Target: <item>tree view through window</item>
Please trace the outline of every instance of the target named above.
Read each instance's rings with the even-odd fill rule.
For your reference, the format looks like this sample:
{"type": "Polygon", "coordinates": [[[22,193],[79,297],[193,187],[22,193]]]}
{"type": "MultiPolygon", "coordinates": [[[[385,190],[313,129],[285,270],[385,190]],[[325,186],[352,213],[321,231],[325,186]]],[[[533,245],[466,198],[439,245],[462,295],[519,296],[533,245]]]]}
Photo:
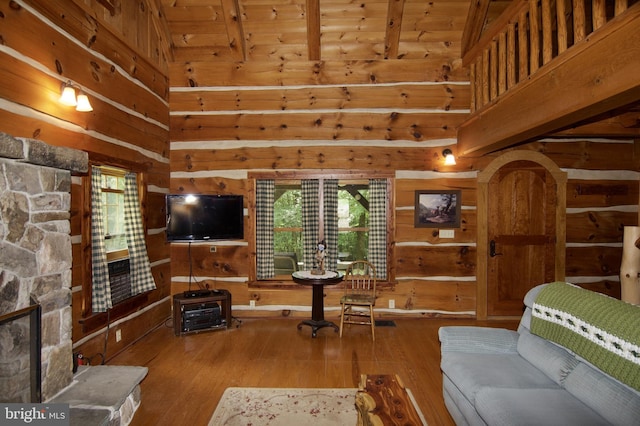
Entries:
{"type": "MultiPolygon", "coordinates": [[[[338,269],[344,269],[348,263],[356,259],[367,259],[368,249],[369,215],[369,190],[368,181],[342,180],[339,182],[338,197],[338,269]]],[[[299,263],[303,260],[302,205],[301,185],[300,181],[277,182],[275,186],[274,209],[274,253],[295,253],[299,263]]]]}

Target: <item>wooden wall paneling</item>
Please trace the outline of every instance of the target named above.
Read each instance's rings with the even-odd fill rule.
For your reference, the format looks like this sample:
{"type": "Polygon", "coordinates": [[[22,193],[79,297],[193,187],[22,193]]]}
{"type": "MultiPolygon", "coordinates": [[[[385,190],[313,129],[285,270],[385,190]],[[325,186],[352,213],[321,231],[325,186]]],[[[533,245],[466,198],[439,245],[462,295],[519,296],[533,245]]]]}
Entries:
{"type": "Polygon", "coordinates": [[[72,148],[90,152],[93,156],[96,152],[101,158],[108,159],[126,158],[130,162],[137,162],[141,164],[155,164],[154,160],[136,150],[106,142],[101,139],[97,139],[84,132],[79,133],[59,127],[53,124],[35,119],[5,112],[3,122],[3,131],[18,137],[25,137],[41,139],[52,145],[59,146],[66,146],[72,148]],[[115,157],[115,152],[118,152],[119,157],[115,157]]]}
{"type": "MultiPolygon", "coordinates": [[[[380,299],[395,299],[396,308],[402,310],[412,310],[443,311],[448,315],[464,312],[469,315],[475,311],[476,302],[475,287],[475,281],[443,280],[434,280],[400,279],[392,292],[387,293],[383,288],[380,299]]],[[[429,317],[438,316],[442,313],[422,314],[420,316],[429,317]]],[[[384,306],[388,303],[379,303],[380,306],[384,306]]]]}
{"type": "MultiPolygon", "coordinates": [[[[117,327],[122,330],[122,340],[119,342],[115,342],[115,333],[110,333],[107,348],[106,359],[107,361],[116,355],[141,337],[140,331],[150,331],[158,325],[163,323],[170,315],[171,303],[165,303],[163,304],[158,304],[145,311],[145,315],[134,316],[127,321],[121,322],[117,327]]],[[[92,364],[97,365],[101,363],[101,358],[98,354],[103,352],[105,344],[105,336],[100,333],[86,342],[80,347],[73,348],[76,350],[80,350],[87,358],[91,360],[92,364]]],[[[80,336],[74,336],[73,340],[77,341],[80,336]]]]}
{"type": "Polygon", "coordinates": [[[590,180],[572,180],[570,179],[567,184],[567,208],[601,208],[611,206],[636,206],[638,199],[638,181],[618,180],[612,181],[590,180]]]}
{"type": "Polygon", "coordinates": [[[415,228],[414,221],[414,210],[400,210],[396,211],[396,231],[394,239],[395,243],[407,243],[416,242],[434,244],[473,244],[476,240],[476,210],[461,210],[461,226],[458,228],[451,228],[443,227],[443,229],[453,229],[454,233],[454,238],[439,238],[439,228],[415,228]]]}
{"type": "Polygon", "coordinates": [[[146,223],[148,229],[157,229],[164,228],[166,225],[165,193],[147,191],[147,203],[146,214],[147,218],[146,223]]]}
{"type": "Polygon", "coordinates": [[[415,202],[415,190],[461,190],[462,206],[476,206],[476,194],[477,186],[475,178],[463,177],[455,177],[455,175],[446,177],[435,177],[431,179],[408,179],[404,178],[396,180],[396,206],[401,207],[414,206],[415,202]]]}
{"type": "MultiPolygon", "coordinates": [[[[3,26],[9,33],[21,35],[5,37],[5,45],[20,52],[28,52],[28,56],[32,59],[47,67],[51,72],[55,72],[61,75],[61,80],[69,78],[78,83],[85,89],[99,93],[104,93],[104,96],[133,110],[161,122],[167,122],[167,106],[162,100],[133,83],[116,71],[112,64],[99,58],[88,55],[87,51],[73,43],[57,31],[47,26],[34,16],[23,10],[19,13],[12,10],[12,14],[8,12],[3,20],[3,26]],[[25,32],[20,30],[24,28],[38,28],[38,32],[25,32]],[[50,46],[40,43],[42,39],[50,40],[50,46]],[[112,90],[113,87],[120,87],[122,90],[112,90]]],[[[89,93],[91,100],[98,100],[89,93]]],[[[61,82],[57,82],[59,92],[61,82]]],[[[167,83],[165,79],[161,78],[162,82],[167,83]]]]}
{"type": "Polygon", "coordinates": [[[271,110],[279,111],[286,110],[343,109],[347,110],[356,108],[415,109],[468,110],[470,100],[470,88],[468,84],[424,84],[398,83],[393,85],[339,86],[310,86],[302,88],[260,88],[229,90],[225,89],[215,90],[196,89],[185,91],[172,91],[170,105],[172,111],[248,111],[271,110]]]}
{"type": "Polygon", "coordinates": [[[455,137],[456,127],[465,119],[466,113],[420,113],[400,112],[368,113],[343,111],[339,114],[326,112],[308,113],[288,113],[252,114],[198,115],[172,116],[170,120],[171,139],[179,141],[200,140],[263,140],[267,139],[296,140],[334,140],[338,139],[367,140],[407,140],[420,141],[455,137]]]}
{"type": "Polygon", "coordinates": [[[567,214],[567,241],[573,243],[589,243],[593,244],[604,243],[621,243],[623,239],[624,226],[635,226],[637,222],[637,212],[621,211],[602,211],[594,210],[585,212],[567,214]]]}
{"type": "MultiPolygon", "coordinates": [[[[170,247],[169,243],[166,240],[166,236],[165,232],[159,232],[155,233],[148,233],[145,239],[147,246],[147,251],[149,258],[150,262],[163,261],[169,259],[170,247]]],[[[164,211],[164,207],[163,205],[162,211],[164,211]]]]}
{"type": "Polygon", "coordinates": [[[95,111],[107,112],[100,116],[101,120],[95,120],[96,113],[79,113],[72,107],[66,107],[57,102],[60,95],[60,81],[19,60],[0,52],[0,71],[4,75],[0,83],[0,93],[4,99],[23,105],[68,122],[76,123],[84,129],[93,130],[120,140],[136,140],[141,148],[156,152],[162,155],[168,155],[168,131],[151,122],[130,114],[103,101],[99,98],[89,95],[95,111]]]}
{"type": "Polygon", "coordinates": [[[475,247],[469,246],[410,246],[398,245],[396,250],[398,273],[404,276],[447,276],[454,277],[475,276],[476,256],[476,251],[475,247]]]}
{"type": "Polygon", "coordinates": [[[618,276],[622,257],[622,246],[617,244],[613,246],[603,245],[575,246],[568,245],[566,251],[566,274],[568,281],[573,277],[604,277],[618,276]]]}
{"type": "Polygon", "coordinates": [[[189,277],[190,267],[195,278],[200,280],[206,277],[233,277],[237,276],[244,277],[248,276],[248,251],[246,245],[227,245],[222,242],[218,243],[214,242],[208,243],[195,243],[191,244],[191,258],[189,258],[189,243],[171,243],[170,250],[172,262],[172,273],[173,277],[178,276],[189,277]],[[211,254],[210,250],[211,245],[216,247],[216,252],[211,254]]]}
{"type": "MultiPolygon", "coordinates": [[[[168,80],[165,72],[160,69],[160,64],[152,64],[137,47],[128,45],[119,34],[108,25],[97,20],[88,8],[82,4],[75,1],[55,2],[36,0],[24,0],[31,6],[85,45],[109,58],[131,76],[137,79],[146,87],[162,99],[168,100],[168,80]]],[[[26,52],[39,47],[59,49],[63,53],[70,46],[70,42],[55,32],[45,33],[39,31],[33,34],[37,39],[27,40],[27,45],[16,50],[26,52]],[[43,39],[52,41],[48,46],[40,42],[43,39]]],[[[102,68],[94,67],[94,71],[101,69],[110,70],[112,66],[104,64],[102,68]]],[[[90,78],[76,79],[87,84],[90,78]]],[[[91,59],[99,66],[102,62],[96,58],[91,59]]],[[[150,100],[142,104],[146,106],[155,104],[150,100]]],[[[20,31],[22,40],[28,34],[20,31]]],[[[82,53],[78,58],[87,58],[82,53]]],[[[64,57],[60,52],[57,56],[64,57]]],[[[34,28],[27,25],[26,28],[34,28]]]]}
{"type": "Polygon", "coordinates": [[[573,169],[596,170],[634,170],[633,143],[628,140],[608,140],[599,142],[590,140],[586,138],[574,139],[546,139],[533,142],[521,146],[517,149],[527,149],[547,155],[561,168],[573,169]],[[615,158],[615,164],[611,160],[615,158]]]}
{"type": "Polygon", "coordinates": [[[326,60],[319,63],[297,60],[266,62],[251,61],[242,63],[208,62],[170,63],[170,77],[172,86],[180,87],[209,86],[229,86],[274,85],[282,86],[320,84],[337,84],[341,85],[373,83],[388,83],[412,81],[455,82],[468,80],[467,70],[450,62],[423,60],[388,60],[378,61],[346,61],[326,60]]]}
{"type": "Polygon", "coordinates": [[[182,193],[187,194],[191,193],[204,194],[241,194],[245,195],[247,191],[247,184],[245,180],[239,180],[216,177],[215,174],[210,177],[206,177],[198,179],[192,178],[180,178],[176,177],[172,178],[170,192],[173,193],[182,193]]]}
{"type": "Polygon", "coordinates": [[[400,166],[408,170],[422,170],[430,165],[429,159],[424,157],[424,148],[414,148],[404,147],[391,150],[387,147],[374,146],[368,147],[364,144],[360,146],[313,146],[304,147],[304,142],[300,141],[297,147],[271,147],[261,148],[215,149],[192,151],[171,151],[172,171],[192,171],[211,170],[213,165],[219,170],[251,169],[255,168],[275,170],[280,169],[357,169],[392,170],[400,166]]]}
{"type": "Polygon", "coordinates": [[[614,298],[621,299],[621,287],[619,281],[603,280],[602,281],[590,282],[582,282],[578,283],[579,286],[586,289],[604,294],[614,298]]]}

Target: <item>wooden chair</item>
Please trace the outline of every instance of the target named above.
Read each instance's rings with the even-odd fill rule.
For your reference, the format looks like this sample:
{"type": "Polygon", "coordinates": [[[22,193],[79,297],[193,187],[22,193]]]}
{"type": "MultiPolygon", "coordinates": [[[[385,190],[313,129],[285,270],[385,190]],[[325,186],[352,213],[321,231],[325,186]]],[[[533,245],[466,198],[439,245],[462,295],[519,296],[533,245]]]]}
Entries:
{"type": "Polygon", "coordinates": [[[345,292],[340,301],[342,307],[341,311],[340,330],[340,337],[342,337],[344,324],[350,324],[371,325],[372,339],[375,340],[375,322],[373,308],[375,304],[376,294],[376,278],[375,267],[370,262],[363,260],[357,260],[348,265],[345,274],[345,292]]]}

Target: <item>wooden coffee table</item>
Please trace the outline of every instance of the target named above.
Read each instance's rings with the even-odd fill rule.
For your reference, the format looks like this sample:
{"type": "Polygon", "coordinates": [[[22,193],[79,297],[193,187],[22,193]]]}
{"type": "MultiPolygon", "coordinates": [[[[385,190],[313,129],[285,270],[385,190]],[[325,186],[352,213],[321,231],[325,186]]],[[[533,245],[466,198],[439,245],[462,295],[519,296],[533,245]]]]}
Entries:
{"type": "Polygon", "coordinates": [[[368,375],[362,374],[359,389],[356,395],[356,405],[358,412],[358,426],[417,425],[425,424],[422,417],[418,412],[407,390],[397,375],[368,375]]]}

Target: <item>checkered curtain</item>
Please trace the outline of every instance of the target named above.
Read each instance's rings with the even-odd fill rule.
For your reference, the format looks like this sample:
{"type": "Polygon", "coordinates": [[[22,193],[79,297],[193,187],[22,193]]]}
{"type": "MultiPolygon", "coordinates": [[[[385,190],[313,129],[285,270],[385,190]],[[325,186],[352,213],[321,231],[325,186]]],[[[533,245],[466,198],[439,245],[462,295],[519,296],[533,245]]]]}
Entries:
{"type": "Polygon", "coordinates": [[[135,173],[126,173],[125,178],[124,207],[124,217],[126,238],[129,252],[130,272],[131,294],[134,295],[149,291],[156,289],[155,281],[152,275],[146,247],[145,237],[140,208],[136,175],[135,173]]]}
{"type": "Polygon", "coordinates": [[[314,268],[315,260],[315,252],[317,248],[319,234],[318,230],[319,220],[319,181],[314,179],[304,179],[301,183],[302,206],[303,248],[303,254],[305,269],[310,270],[314,268]]]}
{"type": "Polygon", "coordinates": [[[275,277],[274,258],[274,235],[273,237],[274,217],[275,181],[272,179],[261,179],[256,181],[256,234],[257,268],[257,279],[265,279],[275,277]]]}
{"type": "Polygon", "coordinates": [[[333,271],[337,270],[338,251],[338,179],[325,179],[323,184],[324,198],[324,234],[326,246],[326,256],[325,260],[327,269],[333,271]]]}
{"type": "Polygon", "coordinates": [[[111,308],[112,306],[106,248],[104,242],[104,224],[102,204],[101,183],[101,170],[97,167],[92,167],[91,186],[91,237],[92,257],[91,261],[92,265],[92,312],[104,312],[111,308]]]}
{"type": "Polygon", "coordinates": [[[368,254],[368,260],[375,266],[377,279],[386,279],[387,273],[387,256],[386,249],[387,245],[386,236],[387,230],[386,217],[387,183],[386,179],[369,179],[369,231],[368,254]]]}

